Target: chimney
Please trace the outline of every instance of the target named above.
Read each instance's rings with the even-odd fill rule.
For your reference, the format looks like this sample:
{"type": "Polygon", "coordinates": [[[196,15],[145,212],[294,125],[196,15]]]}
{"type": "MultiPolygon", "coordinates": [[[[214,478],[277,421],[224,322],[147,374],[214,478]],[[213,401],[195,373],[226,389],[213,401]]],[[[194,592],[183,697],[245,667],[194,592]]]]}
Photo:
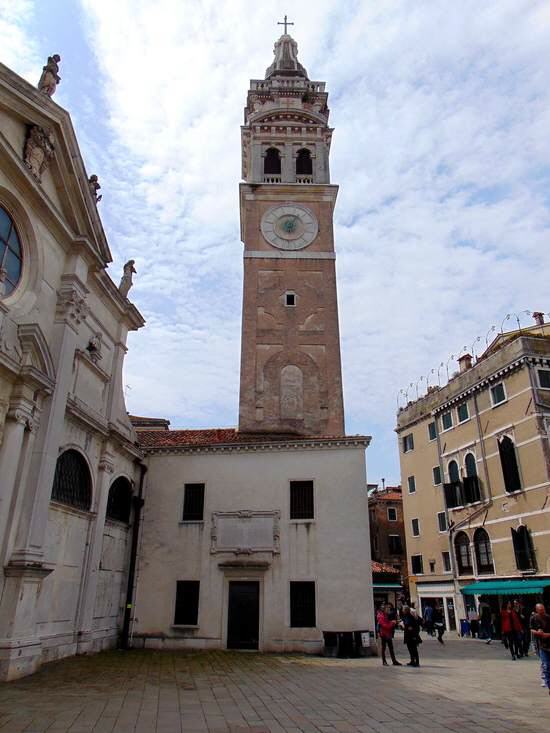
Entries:
{"type": "Polygon", "coordinates": [[[544,313],[542,312],[533,312],[532,316],[535,320],[535,324],[539,326],[543,326],[544,324],[544,313]]]}
{"type": "Polygon", "coordinates": [[[465,354],[458,359],[460,369],[460,373],[463,373],[472,368],[472,355],[468,354],[465,354]]]}

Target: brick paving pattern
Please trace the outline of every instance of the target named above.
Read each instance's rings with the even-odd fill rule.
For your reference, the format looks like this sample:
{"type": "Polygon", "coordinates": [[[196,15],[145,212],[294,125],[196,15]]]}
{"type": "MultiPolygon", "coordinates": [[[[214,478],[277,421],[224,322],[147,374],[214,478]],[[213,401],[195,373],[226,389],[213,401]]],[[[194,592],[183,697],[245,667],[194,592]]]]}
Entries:
{"type": "MultiPolygon", "coordinates": [[[[430,638],[421,647],[421,669],[382,667],[380,659],[341,660],[297,655],[269,655],[229,652],[170,653],[149,651],[111,652],[53,662],[31,677],[0,685],[0,732],[124,733],[226,733],[317,733],[387,733],[449,731],[464,733],[539,732],[547,728],[550,717],[550,695],[540,685],[538,660],[534,657],[513,662],[500,643],[490,645],[470,640],[449,640],[443,648],[430,638]]],[[[401,641],[397,641],[397,654],[404,663],[407,656],[401,641]]]]}

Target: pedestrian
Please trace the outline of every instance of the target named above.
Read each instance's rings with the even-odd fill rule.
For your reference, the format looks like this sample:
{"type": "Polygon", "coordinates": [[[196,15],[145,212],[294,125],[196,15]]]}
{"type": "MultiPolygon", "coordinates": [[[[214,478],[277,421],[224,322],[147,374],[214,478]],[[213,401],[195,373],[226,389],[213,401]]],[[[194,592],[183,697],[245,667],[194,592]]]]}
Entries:
{"type": "Polygon", "coordinates": [[[381,610],[377,616],[377,620],[381,642],[381,648],[382,664],[387,667],[386,652],[388,648],[393,666],[402,666],[395,656],[393,642],[393,635],[397,622],[395,618],[391,618],[391,607],[389,603],[382,612],[381,610]]]}
{"type": "Polygon", "coordinates": [[[480,628],[479,637],[481,639],[485,639],[487,644],[490,644],[492,640],[492,613],[489,604],[482,598],[479,607],[480,628]]]}
{"type": "Polygon", "coordinates": [[[423,618],[424,624],[424,628],[429,635],[433,636],[434,632],[433,629],[433,608],[431,604],[429,604],[425,607],[423,618]]]}
{"type": "Polygon", "coordinates": [[[444,611],[439,602],[436,602],[435,608],[433,612],[433,623],[435,630],[437,633],[437,639],[440,644],[444,644],[443,637],[445,630],[445,622],[444,611]]]}
{"type": "Polygon", "coordinates": [[[479,634],[479,615],[475,607],[469,609],[468,614],[468,620],[470,624],[470,629],[471,637],[474,638],[479,634]]]}
{"type": "Polygon", "coordinates": [[[417,617],[412,614],[409,606],[403,606],[401,618],[404,630],[404,641],[408,649],[410,657],[410,661],[406,666],[416,667],[420,666],[419,661],[418,646],[421,641],[419,630],[420,630],[420,625],[417,617]]]}
{"type": "Polygon", "coordinates": [[[508,601],[503,604],[501,612],[501,632],[502,640],[506,648],[508,648],[514,661],[523,656],[519,643],[521,631],[521,623],[517,614],[512,605],[512,601],[508,601]]]}
{"type": "Polygon", "coordinates": [[[546,613],[546,609],[542,603],[538,603],[535,607],[535,613],[531,619],[531,626],[533,637],[537,640],[540,660],[542,677],[550,695],[550,615],[546,613]]]}
{"type": "Polygon", "coordinates": [[[528,615],[522,603],[517,599],[513,603],[513,608],[519,619],[521,626],[521,630],[519,633],[519,639],[518,644],[521,651],[522,655],[527,657],[530,644],[530,632],[528,615]]]}

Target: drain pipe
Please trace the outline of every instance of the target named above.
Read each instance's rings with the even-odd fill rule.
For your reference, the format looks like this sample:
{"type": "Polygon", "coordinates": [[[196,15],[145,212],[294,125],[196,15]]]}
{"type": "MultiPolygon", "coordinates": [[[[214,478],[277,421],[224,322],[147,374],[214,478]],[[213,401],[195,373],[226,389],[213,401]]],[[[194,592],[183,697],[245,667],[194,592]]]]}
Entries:
{"type": "Polygon", "coordinates": [[[129,649],[129,634],[133,608],[133,602],[138,543],[142,508],[144,503],[143,494],[144,481],[147,468],[144,464],[139,463],[140,477],[138,495],[133,497],[134,515],[130,558],[128,574],[128,581],[123,624],[120,641],[120,647],[123,649],[129,649]]]}

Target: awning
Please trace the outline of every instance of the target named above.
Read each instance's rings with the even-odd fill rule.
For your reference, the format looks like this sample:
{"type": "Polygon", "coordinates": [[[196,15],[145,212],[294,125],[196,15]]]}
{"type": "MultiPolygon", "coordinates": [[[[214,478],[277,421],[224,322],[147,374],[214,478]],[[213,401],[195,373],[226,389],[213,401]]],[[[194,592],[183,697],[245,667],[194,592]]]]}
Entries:
{"type": "Polygon", "coordinates": [[[394,584],[390,583],[384,584],[385,583],[379,584],[374,583],[372,587],[374,588],[372,589],[391,589],[389,590],[397,589],[401,589],[404,587],[400,584],[394,584]]]}
{"type": "Polygon", "coordinates": [[[510,580],[479,582],[466,586],[461,589],[462,593],[466,595],[513,595],[536,594],[542,594],[545,588],[550,586],[550,578],[531,578],[523,580],[510,580]]]}

